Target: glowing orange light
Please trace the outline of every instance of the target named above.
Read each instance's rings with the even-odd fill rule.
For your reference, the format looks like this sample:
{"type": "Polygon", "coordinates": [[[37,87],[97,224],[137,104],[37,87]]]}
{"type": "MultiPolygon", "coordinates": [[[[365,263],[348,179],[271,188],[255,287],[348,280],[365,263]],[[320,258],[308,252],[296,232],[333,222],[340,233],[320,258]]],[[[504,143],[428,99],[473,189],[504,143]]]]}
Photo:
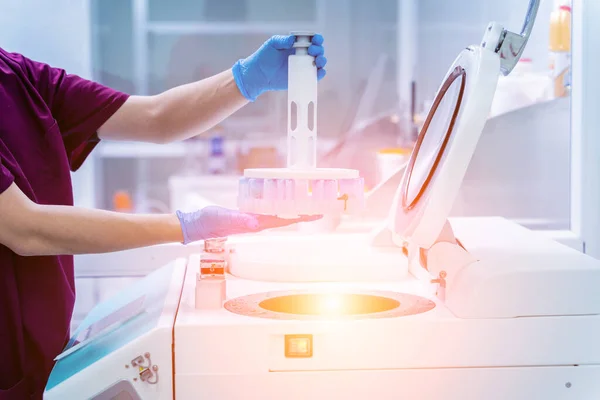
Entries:
{"type": "Polygon", "coordinates": [[[285,335],[285,357],[290,358],[307,358],[312,357],[312,335],[285,335]]]}
{"type": "Polygon", "coordinates": [[[329,295],[324,298],[321,304],[322,308],[322,313],[326,314],[337,313],[340,311],[343,305],[342,299],[338,296],[334,295],[329,295]]]}

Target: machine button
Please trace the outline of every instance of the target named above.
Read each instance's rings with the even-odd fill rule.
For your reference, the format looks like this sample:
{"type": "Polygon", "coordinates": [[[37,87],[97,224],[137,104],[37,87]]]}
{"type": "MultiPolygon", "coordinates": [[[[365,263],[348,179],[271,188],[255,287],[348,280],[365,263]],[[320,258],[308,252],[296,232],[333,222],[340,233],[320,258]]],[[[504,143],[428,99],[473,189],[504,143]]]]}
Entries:
{"type": "Polygon", "coordinates": [[[285,335],[285,358],[308,358],[312,357],[313,352],[312,335],[285,335]]]}
{"type": "Polygon", "coordinates": [[[131,363],[132,366],[135,367],[143,365],[145,362],[143,356],[138,356],[132,360],[131,363]]]}
{"type": "Polygon", "coordinates": [[[149,368],[145,368],[145,369],[140,370],[139,376],[140,374],[140,379],[145,382],[151,378],[152,378],[153,374],[151,370],[149,368]]]}

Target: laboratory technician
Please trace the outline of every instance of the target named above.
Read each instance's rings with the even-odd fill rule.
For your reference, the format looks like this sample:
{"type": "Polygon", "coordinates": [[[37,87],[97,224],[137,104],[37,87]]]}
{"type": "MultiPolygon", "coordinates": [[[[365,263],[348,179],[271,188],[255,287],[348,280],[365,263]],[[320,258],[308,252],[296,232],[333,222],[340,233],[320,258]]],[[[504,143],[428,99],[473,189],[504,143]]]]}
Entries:
{"type": "MultiPolygon", "coordinates": [[[[203,239],[264,230],[314,218],[289,220],[246,214],[218,207],[208,207],[193,213],[177,213],[173,215],[137,215],[74,207],[70,171],[76,171],[101,139],[126,140],[160,143],[182,140],[209,129],[264,92],[287,89],[287,58],[293,51],[294,36],[273,36],[252,55],[235,63],[231,69],[201,81],[177,87],[155,96],[130,96],[14,53],[0,50],[0,400],[41,399],[54,360],[67,343],[75,296],[73,254],[111,252],[171,242],[187,243],[203,239]]],[[[314,56],[319,80],[325,75],[325,60],[322,35],[315,35],[307,52],[314,56]]]]}

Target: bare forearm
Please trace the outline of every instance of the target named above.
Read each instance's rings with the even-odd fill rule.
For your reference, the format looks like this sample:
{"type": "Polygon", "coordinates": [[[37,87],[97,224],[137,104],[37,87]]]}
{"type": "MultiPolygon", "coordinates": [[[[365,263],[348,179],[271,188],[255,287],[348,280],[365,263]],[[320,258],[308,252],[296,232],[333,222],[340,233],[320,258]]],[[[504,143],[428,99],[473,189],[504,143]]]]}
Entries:
{"type": "Polygon", "coordinates": [[[249,102],[242,96],[234,80],[230,69],[215,76],[196,82],[171,89],[157,96],[158,112],[158,117],[157,121],[168,141],[185,139],[203,132],[216,125],[249,102]]]}
{"type": "Polygon", "coordinates": [[[32,218],[27,219],[31,222],[22,227],[22,255],[48,255],[102,253],[124,250],[171,242],[182,242],[183,238],[178,220],[175,215],[147,215],[127,214],[98,210],[86,209],[75,207],[42,205],[34,207],[32,218]]]}
{"type": "Polygon", "coordinates": [[[155,96],[132,96],[99,130],[99,136],[103,139],[144,141],[158,143],[164,143],[181,140],[200,134],[213,127],[248,103],[239,91],[230,69],[214,76],[192,83],[179,86],[155,96]]]}

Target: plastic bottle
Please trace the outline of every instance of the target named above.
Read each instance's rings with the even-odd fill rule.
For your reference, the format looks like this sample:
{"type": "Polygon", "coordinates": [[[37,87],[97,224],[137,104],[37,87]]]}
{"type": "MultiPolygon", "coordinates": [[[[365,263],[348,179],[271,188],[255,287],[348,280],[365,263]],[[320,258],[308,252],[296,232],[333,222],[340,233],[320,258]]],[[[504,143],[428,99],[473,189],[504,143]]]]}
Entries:
{"type": "Polygon", "coordinates": [[[554,87],[554,97],[563,97],[569,95],[570,83],[571,49],[571,10],[570,1],[566,0],[560,0],[558,6],[551,14],[549,49],[551,53],[551,68],[554,87]]]}
{"type": "Polygon", "coordinates": [[[410,155],[410,149],[402,148],[385,148],[387,149],[382,149],[377,152],[378,182],[381,182],[387,178],[392,174],[400,167],[407,162],[410,155]]]}
{"type": "Polygon", "coordinates": [[[221,174],[225,173],[226,167],[226,159],[224,149],[224,140],[222,136],[217,136],[210,139],[210,151],[208,161],[208,172],[214,175],[221,174]]]}
{"type": "Polygon", "coordinates": [[[113,197],[113,207],[114,211],[121,212],[125,212],[129,213],[133,211],[133,202],[128,192],[124,191],[116,191],[113,197]]]}

